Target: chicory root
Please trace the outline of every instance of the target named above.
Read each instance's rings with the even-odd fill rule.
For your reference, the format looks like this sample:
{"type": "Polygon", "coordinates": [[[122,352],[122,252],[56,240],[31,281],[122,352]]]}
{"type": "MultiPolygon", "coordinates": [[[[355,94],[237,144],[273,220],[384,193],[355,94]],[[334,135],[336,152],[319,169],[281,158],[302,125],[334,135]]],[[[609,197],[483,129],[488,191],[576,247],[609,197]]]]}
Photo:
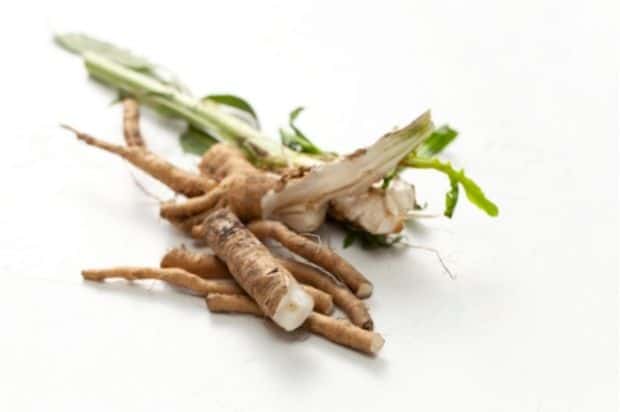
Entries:
{"type": "Polygon", "coordinates": [[[277,324],[286,330],[294,330],[302,324],[312,311],[313,301],[287,270],[274,258],[266,247],[254,236],[228,208],[224,208],[215,211],[206,217],[199,229],[204,232],[207,244],[226,265],[237,282],[257,303],[261,310],[277,324]]]}
{"type": "Polygon", "coordinates": [[[69,126],[63,125],[63,127],[73,132],[78,139],[90,145],[115,154],[125,159],[135,166],[149,174],[169,187],[174,191],[189,197],[199,196],[211,190],[216,184],[212,179],[183,170],[177,167],[144,148],[138,147],[126,147],[99,140],[85,133],[83,133],[69,126]]]}
{"type": "MultiPolygon", "coordinates": [[[[244,294],[243,290],[239,287],[233,279],[219,278],[221,279],[205,279],[180,268],[160,268],[138,267],[114,267],[116,268],[94,269],[82,270],[82,275],[84,279],[92,281],[101,281],[112,278],[122,278],[130,281],[147,279],[160,280],[169,284],[187,289],[200,296],[206,296],[211,293],[238,294],[244,294]]],[[[301,285],[305,292],[312,297],[316,311],[328,315],[332,313],[334,308],[332,297],[328,294],[311,286],[305,285],[301,285]]]]}
{"type": "Polygon", "coordinates": [[[307,320],[304,326],[314,333],[322,336],[336,343],[373,355],[378,353],[384,345],[385,340],[380,334],[360,328],[348,321],[343,319],[336,319],[314,312],[307,320]]]}
{"type": "Polygon", "coordinates": [[[330,249],[290,230],[282,223],[275,221],[256,221],[248,224],[248,229],[256,236],[261,239],[270,238],[277,241],[288,249],[311,262],[316,264],[333,274],[341,280],[360,298],[365,298],[371,295],[373,287],[370,281],[364,277],[361,273],[345,260],[330,249]]]}
{"type": "MultiPolygon", "coordinates": [[[[368,330],[373,330],[373,321],[365,304],[358,298],[345,286],[337,282],[324,272],[310,265],[290,259],[278,259],[283,266],[288,269],[299,283],[312,286],[332,296],[334,304],[340,308],[354,324],[368,330]]],[[[221,278],[231,276],[225,265],[215,256],[207,253],[190,251],[184,248],[176,248],[169,251],[163,258],[161,262],[161,267],[174,267],[181,268],[205,278],[221,278]]]]}
{"type": "Polygon", "coordinates": [[[214,159],[207,155],[213,151],[219,154],[216,158],[217,162],[213,166],[208,173],[203,173],[206,179],[214,178],[218,183],[217,188],[213,191],[197,198],[178,203],[169,203],[162,206],[161,215],[172,222],[178,223],[179,219],[184,219],[207,213],[214,207],[227,207],[243,222],[263,218],[262,200],[266,194],[281,187],[284,183],[280,176],[260,170],[249,164],[237,150],[222,144],[213,145],[204,158],[214,159]]]}
{"type": "Polygon", "coordinates": [[[328,315],[333,313],[334,309],[334,302],[332,296],[327,293],[323,291],[308,285],[302,284],[302,287],[307,294],[311,296],[314,302],[314,310],[317,312],[328,315]]]}
{"type": "Polygon", "coordinates": [[[310,265],[289,259],[283,259],[279,261],[294,275],[298,282],[305,284],[310,285],[331,295],[334,302],[348,317],[352,323],[364,329],[373,330],[373,321],[367,308],[363,301],[358,298],[345,286],[336,282],[320,270],[310,265]]]}
{"type": "MultiPolygon", "coordinates": [[[[374,355],[378,353],[383,346],[384,340],[380,334],[360,328],[345,320],[336,319],[314,312],[309,315],[303,326],[313,333],[324,337],[329,340],[341,345],[349,347],[362,352],[374,355]]],[[[252,300],[245,296],[239,295],[215,294],[209,294],[206,298],[207,308],[213,312],[240,313],[252,314],[258,316],[264,316],[262,311],[252,300]]]]}
{"type": "Polygon", "coordinates": [[[141,134],[139,124],[139,103],[133,98],[127,97],[123,99],[123,132],[125,140],[127,146],[132,147],[138,147],[145,148],[146,146],[141,134]]]}
{"type": "Polygon", "coordinates": [[[82,275],[86,280],[99,281],[110,278],[121,278],[132,281],[142,279],[154,279],[163,281],[172,285],[188,289],[201,296],[205,296],[210,293],[219,293],[238,294],[243,292],[232,279],[204,279],[196,275],[179,268],[159,268],[137,267],[114,267],[116,268],[96,269],[88,269],[82,271],[82,275]]]}
{"type": "Polygon", "coordinates": [[[206,279],[217,278],[222,278],[229,277],[230,273],[224,263],[214,255],[203,253],[193,252],[183,248],[173,248],[165,254],[160,263],[161,268],[180,268],[206,279]]]}
{"type": "Polygon", "coordinates": [[[224,144],[216,144],[203,154],[199,167],[200,172],[204,175],[215,180],[220,181],[234,173],[254,174],[259,170],[249,162],[243,153],[238,149],[230,145],[224,144]]]}
{"type": "Polygon", "coordinates": [[[176,220],[183,219],[197,215],[212,209],[221,198],[223,193],[221,188],[217,187],[209,192],[202,195],[191,198],[184,202],[180,203],[168,202],[161,205],[160,210],[161,217],[170,220],[176,220]]]}

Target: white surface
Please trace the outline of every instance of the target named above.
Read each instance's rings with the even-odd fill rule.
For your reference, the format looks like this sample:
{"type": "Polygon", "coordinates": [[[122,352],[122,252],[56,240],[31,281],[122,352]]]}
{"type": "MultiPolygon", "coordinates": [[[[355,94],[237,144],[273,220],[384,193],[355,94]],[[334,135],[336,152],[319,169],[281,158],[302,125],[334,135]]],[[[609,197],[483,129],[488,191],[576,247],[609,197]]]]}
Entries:
{"type": "MultiPolygon", "coordinates": [[[[200,2],[197,10],[179,1],[147,6],[128,1],[47,5],[16,2],[0,13],[2,146],[0,153],[0,205],[0,411],[43,410],[189,410],[272,411],[276,410],[561,411],[617,411],[618,348],[617,43],[615,3],[550,1],[378,2],[373,5],[296,2],[200,2]],[[50,27],[81,29],[131,48],[169,66],[197,92],[232,92],[244,95],[255,105],[267,130],[274,132],[296,104],[309,107],[300,122],[317,143],[342,151],[366,144],[396,124],[403,124],[430,106],[438,123],[448,122],[462,132],[447,156],[475,177],[502,209],[499,219],[488,219],[462,199],[453,220],[416,224],[412,233],[415,243],[439,248],[459,279],[450,281],[432,255],[420,250],[368,253],[349,248],[342,253],[372,278],[376,287],[370,304],[377,327],[388,342],[378,358],[370,359],[312,336],[306,340],[287,337],[253,318],[209,315],[202,300],[156,284],[84,283],[79,269],[120,264],[155,265],[164,251],[184,240],[157,218],[156,205],[136,188],[124,163],[81,144],[55,126],[62,120],[107,139],[120,142],[120,108],[106,106],[114,94],[88,81],[79,60],[58,50],[50,43],[50,27]]],[[[147,114],[142,126],[151,146],[166,155],[179,155],[174,136],[179,127],[147,114]]],[[[421,198],[440,210],[447,182],[427,173],[414,175],[421,198]]],[[[342,235],[331,232],[332,245],[339,246],[342,235]]]]}

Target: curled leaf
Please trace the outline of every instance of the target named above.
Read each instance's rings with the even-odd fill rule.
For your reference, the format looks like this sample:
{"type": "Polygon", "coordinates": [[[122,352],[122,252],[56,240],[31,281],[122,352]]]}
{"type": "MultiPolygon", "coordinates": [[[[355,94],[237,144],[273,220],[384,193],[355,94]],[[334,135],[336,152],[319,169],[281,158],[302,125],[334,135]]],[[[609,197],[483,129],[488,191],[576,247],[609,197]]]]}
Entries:
{"type": "Polygon", "coordinates": [[[297,152],[303,152],[303,146],[298,142],[297,135],[292,132],[288,131],[285,129],[280,128],[279,131],[281,141],[283,145],[297,152]]]}
{"type": "Polygon", "coordinates": [[[292,131],[288,131],[280,129],[281,142],[284,145],[295,151],[305,153],[318,155],[325,153],[306,137],[302,131],[295,125],[295,121],[304,109],[304,107],[298,107],[289,114],[289,126],[292,131]]]}
{"type": "Polygon", "coordinates": [[[449,162],[441,162],[438,158],[426,159],[420,158],[410,155],[402,163],[403,166],[415,168],[432,169],[439,171],[447,175],[450,179],[451,189],[446,195],[446,205],[444,213],[447,217],[451,217],[458,201],[458,185],[462,186],[469,201],[485,212],[490,216],[494,217],[498,215],[499,211],[497,205],[487,198],[483,191],[473,180],[466,176],[464,170],[457,171],[449,162]]]}

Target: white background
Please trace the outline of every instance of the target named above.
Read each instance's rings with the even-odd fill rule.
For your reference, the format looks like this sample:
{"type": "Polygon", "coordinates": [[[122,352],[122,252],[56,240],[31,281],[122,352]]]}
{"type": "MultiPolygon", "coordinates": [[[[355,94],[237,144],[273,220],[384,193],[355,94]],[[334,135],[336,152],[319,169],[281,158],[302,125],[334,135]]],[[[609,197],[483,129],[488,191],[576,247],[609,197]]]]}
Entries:
{"type": "MultiPolygon", "coordinates": [[[[257,411],[292,410],[545,411],[617,411],[618,347],[618,151],[617,7],[611,2],[522,1],[498,2],[471,0],[464,2],[207,2],[107,2],[45,5],[21,2],[0,6],[1,93],[0,205],[0,410],[204,410],[257,411]],[[445,156],[471,174],[500,206],[500,218],[490,220],[462,198],[453,220],[422,221],[409,229],[412,243],[438,248],[458,278],[451,282],[433,255],[417,248],[367,253],[355,248],[341,252],[374,281],[377,290],[369,302],[377,327],[388,342],[378,358],[369,358],[315,337],[288,337],[254,318],[208,314],[202,300],[152,282],[91,284],[81,281],[81,268],[127,264],[155,266],[166,249],[185,240],[157,218],[157,205],[137,188],[130,177],[133,171],[119,160],[78,143],[56,125],[65,121],[106,139],[120,142],[120,108],[108,106],[115,93],[89,82],[79,59],[55,48],[49,39],[53,29],[83,30],[137,51],[171,68],[198,93],[229,92],[245,96],[257,108],[266,130],[273,135],[295,105],[308,106],[299,123],[321,146],[349,152],[431,107],[437,123],[449,123],[462,133],[445,156]]],[[[182,161],[176,138],[182,126],[145,112],[142,125],[152,149],[182,161]]],[[[440,211],[448,182],[432,173],[412,173],[421,200],[440,211]]],[[[342,236],[337,230],[325,230],[322,238],[339,250],[342,236]]]]}

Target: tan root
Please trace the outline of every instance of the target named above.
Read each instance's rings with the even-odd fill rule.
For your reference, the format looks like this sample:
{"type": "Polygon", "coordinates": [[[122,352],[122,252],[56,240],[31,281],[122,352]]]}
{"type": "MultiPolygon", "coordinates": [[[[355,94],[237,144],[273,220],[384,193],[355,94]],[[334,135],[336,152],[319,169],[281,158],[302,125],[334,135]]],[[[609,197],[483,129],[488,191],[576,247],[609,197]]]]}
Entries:
{"type": "MultiPolygon", "coordinates": [[[[312,333],[322,336],[331,341],[372,355],[377,354],[383,346],[384,340],[380,334],[360,328],[345,320],[339,320],[313,312],[305,321],[304,326],[312,333]]],[[[249,298],[241,295],[209,294],[206,299],[207,305],[211,312],[242,313],[251,314],[258,316],[263,316],[262,310],[249,298]]]]}
{"type": "Polygon", "coordinates": [[[190,197],[202,195],[214,187],[216,183],[207,177],[198,175],[181,169],[170,163],[146,149],[141,147],[126,147],[102,141],[68,126],[62,126],[74,133],[78,139],[90,145],[115,154],[127,160],[132,164],[168,186],[174,191],[190,197]]]}
{"type": "Polygon", "coordinates": [[[154,279],[163,281],[172,285],[188,289],[201,296],[205,296],[210,293],[219,293],[238,294],[243,292],[232,279],[204,279],[196,275],[179,268],[168,268],[164,269],[160,268],[136,267],[114,267],[116,268],[96,269],[88,269],[82,271],[82,275],[86,280],[99,281],[110,278],[122,278],[130,281],[144,279],[154,279]]]}
{"type": "MultiPolygon", "coordinates": [[[[338,283],[325,273],[310,265],[289,259],[279,259],[280,263],[289,270],[299,283],[312,286],[330,295],[335,303],[348,317],[355,325],[369,330],[373,330],[373,321],[364,303],[350,292],[348,288],[338,283]]],[[[193,252],[183,248],[176,248],[169,251],[163,258],[161,262],[161,267],[178,267],[206,278],[220,278],[230,276],[227,268],[216,256],[206,253],[193,252]]]]}
{"type": "Polygon", "coordinates": [[[221,198],[224,191],[221,187],[218,187],[200,196],[194,197],[184,202],[180,203],[168,202],[161,205],[160,212],[161,217],[173,221],[177,221],[192,217],[208,211],[214,207],[221,198]]]}
{"type": "Polygon", "coordinates": [[[160,266],[163,268],[180,268],[206,279],[217,278],[222,278],[229,277],[230,273],[224,263],[215,256],[210,254],[193,252],[183,248],[174,248],[165,254],[161,261],[160,266]]]}
{"type": "Polygon", "coordinates": [[[231,294],[211,294],[209,298],[206,299],[208,309],[212,312],[221,313],[237,313],[252,314],[261,317],[265,317],[264,313],[252,299],[247,296],[231,294]]]}
{"type": "Polygon", "coordinates": [[[186,222],[199,223],[212,209],[227,207],[243,222],[262,218],[262,205],[261,201],[265,194],[282,184],[280,177],[274,174],[257,169],[248,162],[240,151],[226,144],[215,144],[205,155],[201,164],[204,169],[207,164],[213,164],[203,174],[218,181],[218,187],[213,191],[202,196],[182,202],[163,204],[161,210],[161,216],[167,219],[177,226],[186,231],[191,230],[191,225],[186,222]],[[209,158],[209,162],[204,161],[209,158]]]}
{"type": "Polygon", "coordinates": [[[320,313],[328,315],[333,313],[334,309],[334,303],[333,299],[331,295],[323,291],[308,285],[302,284],[303,289],[307,294],[311,296],[314,302],[314,310],[320,313]]]}
{"type": "Polygon", "coordinates": [[[209,215],[204,221],[200,228],[204,233],[206,242],[218,257],[223,260],[238,284],[256,301],[263,312],[286,330],[291,330],[300,326],[312,310],[312,299],[299,285],[287,269],[282,266],[271,254],[267,248],[252,234],[228,208],[217,210],[209,215]]]}
{"type": "Polygon", "coordinates": [[[364,329],[373,330],[373,321],[367,308],[363,301],[358,298],[346,287],[336,282],[320,270],[310,265],[292,260],[288,259],[283,259],[279,261],[294,275],[298,282],[305,284],[310,285],[327,293],[332,297],[334,303],[345,313],[352,323],[364,329]]]}
{"type": "Polygon", "coordinates": [[[373,288],[371,282],[367,279],[356,269],[344,259],[330,249],[315,242],[290,230],[280,222],[272,221],[256,221],[248,224],[248,229],[260,239],[270,238],[276,240],[288,249],[311,262],[316,264],[339,278],[360,298],[365,298],[370,296],[373,288]]]}
{"type": "Polygon", "coordinates": [[[140,132],[139,121],[140,116],[139,111],[139,103],[133,98],[127,97],[123,99],[123,132],[125,140],[127,146],[132,147],[136,147],[147,148],[140,132]]]}
{"type": "Polygon", "coordinates": [[[216,144],[209,149],[203,156],[199,165],[199,169],[202,174],[215,180],[220,181],[233,174],[246,174],[250,175],[263,172],[254,167],[247,159],[241,151],[229,145],[223,144],[216,144]]]}

